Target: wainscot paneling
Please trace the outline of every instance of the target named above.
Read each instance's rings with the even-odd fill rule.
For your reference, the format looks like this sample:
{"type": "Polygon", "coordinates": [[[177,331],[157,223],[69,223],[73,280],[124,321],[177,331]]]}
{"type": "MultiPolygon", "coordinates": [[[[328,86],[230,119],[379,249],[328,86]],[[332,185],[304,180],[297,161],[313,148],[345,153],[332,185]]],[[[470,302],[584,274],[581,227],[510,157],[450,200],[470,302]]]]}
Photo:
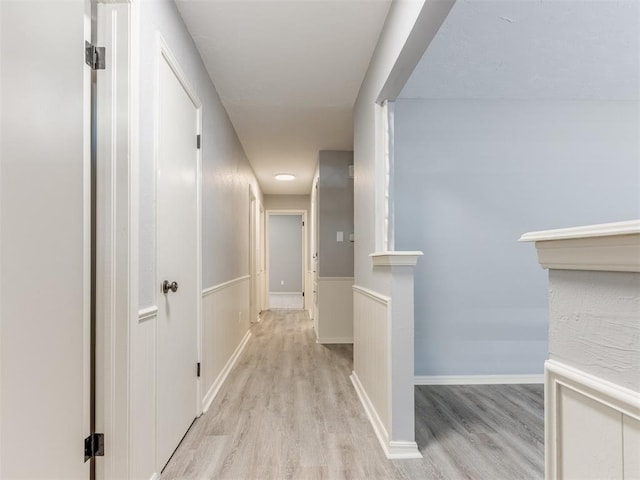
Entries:
{"type": "Polygon", "coordinates": [[[202,294],[202,357],[202,408],[206,411],[226,378],[250,336],[250,305],[249,301],[250,287],[250,276],[247,275],[204,290],[202,294]]]}
{"type": "Polygon", "coordinates": [[[390,407],[389,403],[390,375],[388,358],[389,352],[390,310],[390,299],[373,291],[353,285],[354,339],[354,371],[352,375],[352,380],[379,439],[382,444],[388,444],[389,440],[388,432],[390,427],[390,407]]]}
{"type": "Polygon", "coordinates": [[[547,479],[591,478],[640,479],[639,447],[640,443],[640,398],[636,392],[550,359],[545,365],[546,376],[545,395],[545,437],[547,456],[547,479]]]}
{"type": "Polygon", "coordinates": [[[317,292],[318,297],[317,326],[316,334],[318,343],[324,344],[353,343],[353,277],[318,277],[317,292]]]}

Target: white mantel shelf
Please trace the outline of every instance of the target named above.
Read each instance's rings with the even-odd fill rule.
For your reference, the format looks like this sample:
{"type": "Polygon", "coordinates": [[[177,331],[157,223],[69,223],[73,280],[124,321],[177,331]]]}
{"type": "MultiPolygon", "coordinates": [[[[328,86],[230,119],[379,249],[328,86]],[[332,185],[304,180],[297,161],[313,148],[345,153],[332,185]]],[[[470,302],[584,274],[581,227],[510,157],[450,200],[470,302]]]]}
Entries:
{"type": "Polygon", "coordinates": [[[423,252],[419,251],[387,251],[383,252],[376,252],[369,255],[372,260],[373,266],[415,266],[419,257],[423,255],[423,252]]]}
{"type": "Polygon", "coordinates": [[[640,272],[640,220],[629,221],[527,233],[522,236],[519,241],[524,242],[534,242],[538,253],[539,263],[545,268],[554,269],[603,271],[640,272]]]}

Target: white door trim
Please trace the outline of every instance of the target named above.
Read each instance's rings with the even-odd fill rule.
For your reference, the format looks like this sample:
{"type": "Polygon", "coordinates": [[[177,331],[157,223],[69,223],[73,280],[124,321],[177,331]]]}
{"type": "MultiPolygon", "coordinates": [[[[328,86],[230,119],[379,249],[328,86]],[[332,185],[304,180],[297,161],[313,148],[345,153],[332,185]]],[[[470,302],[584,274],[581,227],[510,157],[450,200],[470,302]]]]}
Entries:
{"type": "Polygon", "coordinates": [[[302,219],[304,223],[302,239],[303,243],[302,249],[302,283],[305,296],[304,303],[306,306],[306,298],[308,289],[306,272],[308,248],[307,239],[307,210],[283,209],[269,209],[265,211],[265,246],[266,266],[264,284],[265,284],[266,308],[270,308],[269,299],[270,286],[269,283],[270,268],[269,241],[269,221],[270,215],[301,215],[302,219]]]}
{"type": "MultiPolygon", "coordinates": [[[[179,62],[160,33],[156,35],[157,50],[155,72],[154,111],[154,153],[153,158],[154,170],[157,174],[159,154],[159,110],[160,94],[159,90],[160,80],[160,60],[164,58],[196,108],[197,114],[197,135],[202,135],[202,103],[192,87],[188,77],[184,72],[179,62]]],[[[196,242],[196,341],[197,350],[196,361],[202,363],[202,294],[202,195],[201,187],[202,179],[202,142],[201,147],[197,150],[196,181],[196,242]]],[[[161,281],[158,270],[159,260],[157,233],[154,248],[155,266],[154,264],[155,278],[154,304],[157,304],[157,295],[161,281]]],[[[197,415],[201,414],[204,406],[202,400],[202,383],[201,378],[196,378],[196,397],[195,402],[197,415]]],[[[157,178],[156,178],[154,219],[156,227],[158,223],[158,199],[157,178]]]]}
{"type": "Polygon", "coordinates": [[[259,309],[258,304],[257,262],[256,247],[258,243],[256,237],[257,227],[256,229],[257,209],[257,199],[253,189],[252,185],[249,185],[249,265],[250,285],[249,314],[251,323],[256,322],[258,318],[259,309]]]}
{"type": "Polygon", "coordinates": [[[105,433],[105,456],[96,458],[97,478],[128,478],[130,474],[130,328],[138,322],[138,187],[139,183],[138,116],[138,4],[127,0],[116,2],[98,4],[98,44],[107,48],[106,69],[97,73],[97,190],[96,301],[97,347],[96,358],[96,431],[105,433]]]}

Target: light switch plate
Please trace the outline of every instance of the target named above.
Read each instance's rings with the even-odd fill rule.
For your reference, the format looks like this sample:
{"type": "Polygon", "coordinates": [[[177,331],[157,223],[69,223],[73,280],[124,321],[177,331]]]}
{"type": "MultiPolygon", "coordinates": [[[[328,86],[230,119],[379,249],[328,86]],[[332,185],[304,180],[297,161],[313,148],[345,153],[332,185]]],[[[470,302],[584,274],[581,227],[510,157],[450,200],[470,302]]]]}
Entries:
{"type": "Polygon", "coordinates": [[[340,232],[337,232],[337,242],[343,242],[344,240],[343,241],[344,236],[342,231],[338,231],[340,232]]]}

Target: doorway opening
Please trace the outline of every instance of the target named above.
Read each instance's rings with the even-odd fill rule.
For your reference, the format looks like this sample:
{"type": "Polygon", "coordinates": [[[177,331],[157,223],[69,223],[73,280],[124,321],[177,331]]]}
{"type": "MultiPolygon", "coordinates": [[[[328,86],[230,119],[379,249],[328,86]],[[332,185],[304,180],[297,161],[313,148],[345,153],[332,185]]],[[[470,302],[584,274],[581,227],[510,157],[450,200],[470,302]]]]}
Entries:
{"type": "Polygon", "coordinates": [[[306,211],[267,211],[267,275],[268,309],[305,309],[305,270],[306,244],[305,237],[306,211]]]}

